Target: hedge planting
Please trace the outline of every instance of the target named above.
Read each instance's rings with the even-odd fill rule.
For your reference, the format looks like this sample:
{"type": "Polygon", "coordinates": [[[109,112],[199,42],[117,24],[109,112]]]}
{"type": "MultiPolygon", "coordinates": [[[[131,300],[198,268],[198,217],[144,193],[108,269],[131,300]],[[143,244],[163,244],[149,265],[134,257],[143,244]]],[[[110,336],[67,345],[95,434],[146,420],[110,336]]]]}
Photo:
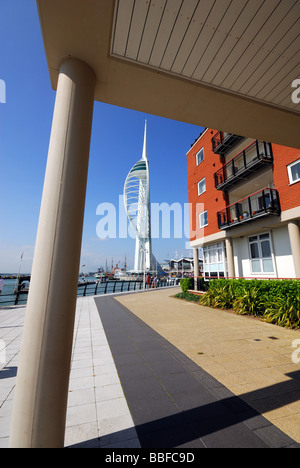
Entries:
{"type": "Polygon", "coordinates": [[[188,277],[186,278],[182,278],[180,281],[180,285],[183,292],[186,293],[190,290],[194,289],[194,278],[188,277]]]}
{"type": "Polygon", "coordinates": [[[216,279],[209,281],[209,287],[207,292],[200,297],[199,302],[202,305],[226,309],[234,309],[237,314],[244,314],[258,316],[267,322],[295,329],[300,327],[300,280],[280,280],[274,279],[262,280],[230,279],[216,279]]]}
{"type": "MultiPolygon", "coordinates": [[[[194,288],[194,277],[190,277],[186,278],[182,278],[180,281],[180,285],[183,292],[188,292],[188,290],[193,290],[194,288]]],[[[202,291],[206,291],[208,288],[208,282],[205,281],[203,277],[198,277],[197,280],[197,284],[198,290],[202,291]]]]}

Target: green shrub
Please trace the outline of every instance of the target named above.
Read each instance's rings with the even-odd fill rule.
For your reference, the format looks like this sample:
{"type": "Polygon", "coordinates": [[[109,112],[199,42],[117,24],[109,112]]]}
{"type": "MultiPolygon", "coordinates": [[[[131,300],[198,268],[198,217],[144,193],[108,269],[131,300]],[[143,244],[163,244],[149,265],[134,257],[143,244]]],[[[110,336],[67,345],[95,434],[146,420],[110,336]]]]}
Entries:
{"type": "Polygon", "coordinates": [[[214,307],[214,297],[215,295],[213,290],[209,289],[208,290],[208,291],[199,298],[199,304],[202,305],[210,307],[214,307]]]}
{"type": "Polygon", "coordinates": [[[267,307],[263,316],[264,320],[269,323],[273,323],[282,326],[293,328],[300,328],[300,295],[295,297],[289,296],[277,296],[274,300],[270,301],[269,306],[267,307]]]}
{"type": "Polygon", "coordinates": [[[215,307],[224,309],[228,309],[232,308],[234,297],[231,285],[226,285],[219,289],[215,289],[213,288],[208,290],[204,295],[200,297],[199,302],[202,305],[206,305],[211,307],[215,307]]]}
{"type": "Polygon", "coordinates": [[[253,315],[255,316],[263,314],[265,306],[265,299],[264,295],[262,296],[258,288],[248,289],[248,291],[245,287],[243,293],[235,299],[233,303],[233,307],[237,314],[243,315],[247,314],[248,315],[253,315]]]}
{"type": "Polygon", "coordinates": [[[216,307],[224,309],[228,309],[232,308],[234,300],[235,300],[235,294],[233,290],[232,284],[227,285],[222,287],[217,293],[214,298],[214,307],[216,307]]]}
{"type": "Polygon", "coordinates": [[[190,290],[194,289],[194,278],[182,278],[180,281],[180,285],[183,292],[188,292],[188,290],[190,290]]]}
{"type": "Polygon", "coordinates": [[[265,321],[279,325],[294,328],[300,328],[300,280],[281,280],[273,279],[269,280],[221,279],[210,280],[208,290],[199,300],[199,304],[211,307],[217,307],[225,309],[233,308],[237,314],[245,314],[257,316],[261,316],[265,321]]]}
{"type": "Polygon", "coordinates": [[[222,280],[214,280],[209,282],[209,286],[207,291],[200,299],[199,303],[203,305],[207,305],[211,307],[216,307],[226,309],[232,308],[235,297],[235,293],[233,285],[230,281],[222,280]]]}
{"type": "Polygon", "coordinates": [[[175,295],[176,298],[183,299],[189,302],[197,302],[197,304],[199,300],[199,296],[192,293],[184,292],[182,292],[175,295]]]}

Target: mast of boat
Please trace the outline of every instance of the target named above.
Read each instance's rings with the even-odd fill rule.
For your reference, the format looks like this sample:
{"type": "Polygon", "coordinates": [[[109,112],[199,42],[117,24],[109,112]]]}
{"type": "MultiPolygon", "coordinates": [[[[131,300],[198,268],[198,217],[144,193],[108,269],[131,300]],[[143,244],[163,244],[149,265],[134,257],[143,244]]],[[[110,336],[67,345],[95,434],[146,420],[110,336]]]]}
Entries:
{"type": "Polygon", "coordinates": [[[15,290],[16,289],[18,288],[18,284],[19,280],[21,267],[22,263],[23,255],[24,255],[24,251],[23,251],[20,257],[19,269],[18,270],[15,286],[15,290]]]}

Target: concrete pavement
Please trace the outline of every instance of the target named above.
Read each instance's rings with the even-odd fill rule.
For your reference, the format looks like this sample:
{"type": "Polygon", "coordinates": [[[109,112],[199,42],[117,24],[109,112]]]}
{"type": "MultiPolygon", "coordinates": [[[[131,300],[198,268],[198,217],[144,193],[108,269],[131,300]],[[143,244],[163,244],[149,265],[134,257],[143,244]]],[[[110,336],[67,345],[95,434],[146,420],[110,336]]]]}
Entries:
{"type": "MultiPolygon", "coordinates": [[[[94,300],[92,296],[77,299],[77,304],[69,392],[65,440],[65,446],[77,446],[82,443],[89,448],[132,447],[136,448],[140,446],[129,410],[99,316],[94,300]]],[[[0,308],[0,351],[2,358],[0,365],[0,448],[8,448],[9,444],[10,424],[19,353],[21,344],[21,338],[26,308],[21,306],[16,308],[0,308]]]]}
{"type": "MultiPolygon", "coordinates": [[[[213,309],[208,309],[173,298],[177,288],[112,296],[78,298],[70,381],[65,446],[72,447],[126,448],[151,447],[210,447],[217,446],[284,447],[296,446],[300,441],[300,365],[292,362],[292,342],[300,337],[299,331],[290,331],[252,319],[213,309]]],[[[25,307],[0,309],[0,356],[5,359],[0,368],[0,448],[8,447],[10,419],[25,307]]]]}
{"type": "Polygon", "coordinates": [[[173,298],[175,291],[163,290],[147,296],[119,296],[117,300],[187,356],[202,369],[216,379],[235,395],[239,397],[285,433],[300,443],[300,363],[295,364],[292,359],[294,341],[300,339],[300,330],[294,331],[263,322],[258,319],[236,315],[230,312],[206,307],[173,298]]]}

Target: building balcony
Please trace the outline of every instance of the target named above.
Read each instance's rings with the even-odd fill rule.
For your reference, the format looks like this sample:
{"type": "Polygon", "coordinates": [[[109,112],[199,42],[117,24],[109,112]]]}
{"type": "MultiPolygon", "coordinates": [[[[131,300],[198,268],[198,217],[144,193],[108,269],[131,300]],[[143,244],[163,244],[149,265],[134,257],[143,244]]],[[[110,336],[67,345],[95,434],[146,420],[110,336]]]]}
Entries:
{"type": "Polygon", "coordinates": [[[279,215],[281,211],[277,190],[270,188],[265,188],[229,206],[217,213],[219,229],[226,229],[245,223],[249,222],[261,217],[279,215]]]}
{"type": "Polygon", "coordinates": [[[229,151],[240,141],[244,139],[245,138],[234,134],[223,132],[217,132],[212,139],[212,149],[214,153],[219,154],[223,156],[224,155],[229,151]]]}
{"type": "Polygon", "coordinates": [[[215,181],[215,185],[218,190],[227,190],[233,186],[241,182],[241,180],[248,179],[252,174],[256,173],[266,166],[273,164],[273,157],[271,144],[264,142],[255,141],[228,162],[219,170],[214,175],[215,181]]]}

